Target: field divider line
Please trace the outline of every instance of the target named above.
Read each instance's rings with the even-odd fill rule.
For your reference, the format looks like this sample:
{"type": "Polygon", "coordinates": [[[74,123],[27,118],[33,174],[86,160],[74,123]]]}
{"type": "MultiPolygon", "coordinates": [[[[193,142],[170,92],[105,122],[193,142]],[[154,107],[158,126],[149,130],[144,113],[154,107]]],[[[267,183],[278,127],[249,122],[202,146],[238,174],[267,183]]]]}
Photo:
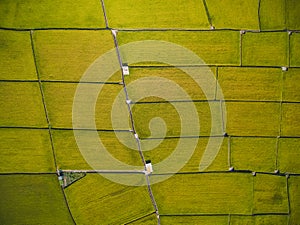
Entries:
{"type": "Polygon", "coordinates": [[[231,136],[228,136],[228,168],[231,168],[232,166],[231,151],[231,136]]]}
{"type": "Polygon", "coordinates": [[[205,9],[206,14],[208,22],[211,28],[213,27],[212,21],[211,18],[208,7],[206,1],[207,0],[203,0],[202,2],[205,9]]]}
{"type": "Polygon", "coordinates": [[[258,19],[259,31],[261,31],[261,21],[260,19],[261,15],[260,17],[261,4],[261,0],[258,0],[258,19]]]}
{"type": "Polygon", "coordinates": [[[152,213],[149,213],[145,215],[130,221],[123,224],[126,225],[131,224],[145,218],[154,214],[156,213],[154,212],[150,212],[152,213]]]}
{"type": "Polygon", "coordinates": [[[286,189],[287,193],[288,207],[288,213],[290,217],[291,214],[291,205],[290,201],[289,186],[289,177],[287,174],[286,179],[286,189]]]}
{"type": "MultiPolygon", "coordinates": [[[[147,171],[146,167],[146,163],[142,150],[140,140],[137,133],[135,128],[133,115],[130,104],[126,104],[128,109],[130,119],[133,132],[135,138],[138,146],[138,150],[142,161],[144,166],[144,170],[147,171]]],[[[121,72],[122,76],[123,88],[125,95],[126,99],[126,103],[129,99],[129,98],[126,85],[124,72],[123,72],[122,68],[123,64],[120,52],[119,47],[118,41],[116,36],[112,31],[112,34],[114,41],[115,46],[121,72]]],[[[157,219],[158,225],[160,225],[160,217],[157,204],[156,203],[151,187],[147,172],[146,174],[145,172],[145,177],[146,179],[149,196],[151,200],[157,216],[157,219]]]]}
{"type": "Polygon", "coordinates": [[[107,17],[106,10],[104,2],[104,0],[100,0],[102,9],[105,22],[106,28],[109,29],[109,25],[107,17]]]}
{"type": "Polygon", "coordinates": [[[90,174],[97,173],[102,174],[100,173],[117,174],[145,174],[145,171],[141,170],[62,170],[63,172],[70,173],[85,173],[89,174],[90,172],[90,174]]]}
{"type": "MultiPolygon", "coordinates": [[[[35,47],[34,43],[33,36],[34,31],[32,29],[30,32],[30,38],[32,50],[32,52],[34,60],[35,68],[39,83],[39,87],[42,99],[41,98],[43,105],[45,114],[48,126],[48,129],[51,146],[54,163],[56,170],[58,170],[57,159],[53,142],[53,137],[51,129],[51,123],[49,117],[49,113],[47,109],[45,98],[45,95],[43,89],[39,71],[38,67],[38,63],[36,57],[35,47]]],[[[76,225],[76,222],[73,216],[67,200],[67,198],[64,189],[61,187],[62,194],[64,198],[65,203],[71,218],[74,224],[76,225]]]]}
{"type": "Polygon", "coordinates": [[[38,67],[38,63],[36,57],[35,47],[34,43],[33,36],[34,31],[32,29],[30,32],[30,38],[32,51],[36,73],[38,79],[39,87],[41,95],[41,98],[43,106],[46,119],[48,126],[49,136],[51,145],[52,153],[54,161],[54,165],[57,171],[58,167],[57,162],[57,160],[56,156],[53,142],[53,138],[51,130],[51,123],[49,117],[49,113],[47,109],[45,98],[45,95],[43,89],[39,71],[38,67]]]}

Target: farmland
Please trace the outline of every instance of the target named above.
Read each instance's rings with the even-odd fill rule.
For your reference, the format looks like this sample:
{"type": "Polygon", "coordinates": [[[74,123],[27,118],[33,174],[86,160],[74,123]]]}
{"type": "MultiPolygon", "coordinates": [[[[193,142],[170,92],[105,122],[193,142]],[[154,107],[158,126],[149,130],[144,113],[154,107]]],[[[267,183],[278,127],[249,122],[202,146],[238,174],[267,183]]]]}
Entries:
{"type": "Polygon", "coordinates": [[[300,23],[300,3],[296,0],[202,0],[151,0],[87,0],[71,1],[1,0],[0,6],[0,190],[2,194],[0,205],[0,224],[160,224],[273,225],[298,225],[300,220],[300,160],[300,84],[300,23]],[[160,47],[149,49],[149,40],[154,41],[160,47]],[[134,42],[138,42],[139,48],[125,48],[134,42]],[[104,76],[106,71],[115,71],[107,80],[104,76]],[[157,59],[147,60],[153,52],[157,59]],[[166,43],[172,43],[174,48],[167,49],[166,43]],[[131,62],[135,55],[141,62],[131,62]],[[149,160],[153,170],[149,175],[149,160]],[[191,58],[186,52],[196,54],[191,58]]]}

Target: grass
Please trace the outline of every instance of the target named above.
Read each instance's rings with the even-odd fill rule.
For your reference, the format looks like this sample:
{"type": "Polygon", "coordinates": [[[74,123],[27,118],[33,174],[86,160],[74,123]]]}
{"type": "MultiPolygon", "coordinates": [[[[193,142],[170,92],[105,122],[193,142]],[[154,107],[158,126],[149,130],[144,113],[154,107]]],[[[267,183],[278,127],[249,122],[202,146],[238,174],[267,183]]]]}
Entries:
{"type": "Polygon", "coordinates": [[[300,182],[300,177],[298,176],[293,176],[288,179],[289,184],[290,202],[291,212],[290,223],[292,224],[296,224],[299,222],[300,216],[298,212],[299,212],[300,208],[300,196],[299,192],[300,182]]]}
{"type": "Polygon", "coordinates": [[[276,168],[276,139],[264,138],[237,138],[233,137],[231,140],[231,159],[232,165],[235,169],[240,170],[262,171],[267,172],[273,172],[276,168]]]}
{"type": "MultiPolygon", "coordinates": [[[[85,160],[76,143],[73,131],[66,131],[58,130],[53,132],[54,147],[56,151],[57,161],[59,168],[64,169],[83,170],[87,170],[92,169],[90,165],[85,160]]],[[[136,145],[134,138],[130,132],[123,133],[119,133],[121,136],[121,140],[118,140],[116,136],[113,132],[98,132],[99,137],[108,152],[116,159],[120,161],[131,165],[142,166],[142,161],[138,152],[138,151],[125,146],[120,142],[123,140],[127,141],[127,143],[132,139],[132,145],[136,145]]],[[[85,138],[86,144],[91,151],[96,151],[97,145],[93,144],[91,134],[90,136],[91,131],[82,131],[82,134],[85,138]]],[[[106,169],[111,169],[107,167],[106,169]]]]}
{"type": "Polygon", "coordinates": [[[206,0],[210,17],[213,25],[217,28],[226,28],[247,29],[251,29],[258,30],[259,28],[258,17],[257,13],[258,9],[258,2],[255,0],[244,1],[236,0],[227,0],[223,1],[213,0],[206,0]]]}
{"type": "Polygon", "coordinates": [[[300,70],[295,68],[291,68],[286,72],[284,73],[283,80],[283,100],[292,101],[300,101],[300,89],[299,85],[294,85],[297,84],[300,82],[300,70]]]}
{"type": "Polygon", "coordinates": [[[281,69],[269,68],[258,68],[224,67],[220,67],[218,70],[218,81],[222,89],[223,95],[226,100],[280,100],[281,96],[281,80],[282,74],[281,69]]]}
{"type": "Polygon", "coordinates": [[[300,37],[299,33],[293,33],[290,37],[290,66],[296,66],[294,67],[300,66],[300,50],[299,52],[300,44],[300,37]]]}
{"type": "Polygon", "coordinates": [[[287,12],[288,10],[287,17],[287,21],[288,29],[291,30],[299,30],[300,28],[300,13],[299,15],[300,9],[300,5],[298,1],[296,0],[288,0],[287,3],[287,12]]]}
{"type": "MultiPolygon", "coordinates": [[[[141,143],[142,148],[144,151],[143,153],[146,159],[151,159],[153,165],[154,173],[171,172],[175,172],[170,168],[164,168],[164,170],[160,171],[161,167],[158,168],[155,164],[161,163],[162,161],[167,159],[175,150],[179,142],[179,139],[166,139],[158,143],[154,140],[142,140],[141,143]],[[145,149],[150,149],[152,150],[145,151],[145,149]]],[[[199,172],[199,165],[202,158],[205,150],[207,146],[209,138],[200,138],[190,159],[185,158],[189,151],[191,147],[189,146],[194,146],[194,140],[188,139],[181,140],[184,144],[183,148],[176,153],[176,157],[172,156],[172,162],[169,164],[177,163],[182,164],[183,167],[181,168],[180,172],[199,172]]],[[[216,157],[212,163],[205,171],[225,171],[229,169],[228,160],[228,151],[227,144],[228,140],[225,138],[216,157]]],[[[220,138],[212,138],[216,141],[220,138]]],[[[215,148],[217,148],[216,145],[218,144],[214,144],[215,148]]]]}
{"type": "MultiPolygon", "coordinates": [[[[58,80],[79,81],[89,66],[99,57],[114,48],[113,38],[110,31],[86,31],[53,30],[49,31],[38,31],[34,32],[34,40],[40,75],[42,80],[58,80]]],[[[115,81],[121,81],[121,76],[115,77],[115,81]]]]}
{"type": "Polygon", "coordinates": [[[184,102],[177,102],[173,103],[162,103],[140,104],[135,104],[132,109],[135,121],[135,125],[137,132],[141,138],[152,137],[160,138],[165,136],[169,137],[184,136],[194,136],[222,135],[222,117],[220,111],[220,102],[215,102],[211,103],[213,111],[211,113],[209,105],[207,102],[194,102],[190,103],[184,102]],[[186,115],[190,114],[189,107],[195,107],[197,111],[199,120],[200,132],[195,129],[195,123],[197,122],[195,118],[190,118],[186,115]],[[211,123],[213,118],[212,115],[215,115],[216,120],[215,123],[216,124],[213,128],[211,123]],[[156,118],[159,117],[164,121],[164,123],[156,118]],[[178,111],[175,107],[179,109],[178,111]]]}
{"type": "Polygon", "coordinates": [[[1,153],[0,166],[1,164],[0,172],[53,172],[55,171],[52,151],[50,141],[48,130],[8,129],[0,129],[0,145],[1,153]]]}
{"type": "Polygon", "coordinates": [[[29,32],[20,32],[0,30],[0,80],[35,80],[37,79],[30,41],[30,36],[29,32]]]}
{"type": "Polygon", "coordinates": [[[284,172],[295,173],[299,173],[300,169],[300,164],[299,160],[300,154],[299,148],[300,140],[299,138],[286,138],[288,139],[282,138],[284,139],[280,139],[279,146],[280,146],[279,151],[279,167],[280,171],[284,172]]]}
{"type": "Polygon", "coordinates": [[[273,176],[261,174],[257,174],[254,180],[254,202],[253,213],[269,213],[273,212],[288,213],[288,204],[286,184],[286,177],[273,176]]]}
{"type": "MultiPolygon", "coordinates": [[[[80,180],[66,189],[67,198],[74,217],[77,224],[98,224],[99,222],[107,224],[122,224],[144,216],[154,211],[153,207],[150,200],[146,186],[136,187],[124,186],[110,181],[97,174],[90,174],[80,180]]],[[[133,175],[136,176],[141,176],[141,179],[144,179],[144,175],[133,175]]],[[[117,175],[120,176],[127,176],[125,175],[117,175]]]]}
{"type": "Polygon", "coordinates": [[[4,175],[0,176],[0,190],[2,194],[0,206],[0,217],[1,224],[38,224],[42,222],[44,224],[73,224],[72,220],[69,213],[60,188],[58,182],[57,177],[54,173],[53,175],[41,175],[37,176],[23,175],[4,175]]]}
{"type": "Polygon", "coordinates": [[[282,215],[264,215],[262,216],[231,216],[230,223],[230,225],[267,225],[265,224],[272,225],[277,225],[288,224],[288,216],[282,215]]]}
{"type": "Polygon", "coordinates": [[[178,224],[197,225],[205,224],[208,225],[222,225],[227,224],[228,220],[228,217],[226,216],[162,216],[161,219],[162,224],[178,224]]]}
{"type": "Polygon", "coordinates": [[[287,46],[288,41],[287,40],[287,32],[277,32],[273,33],[247,33],[242,36],[242,64],[245,66],[287,66],[287,51],[288,47],[287,46]]]}
{"type": "Polygon", "coordinates": [[[88,5],[85,0],[74,1],[68,0],[63,1],[55,0],[50,2],[46,0],[36,1],[38,0],[26,1],[18,0],[14,1],[4,0],[0,2],[0,26],[8,28],[62,28],[82,28],[105,27],[104,18],[100,2],[96,0],[89,0],[88,5]]]}
{"type": "Polygon", "coordinates": [[[285,8],[286,6],[285,1],[279,0],[261,0],[260,3],[260,16],[261,30],[281,30],[286,29],[286,23],[285,19],[286,15],[285,8]],[[269,9],[272,8],[272,10],[269,9]]]}
{"type": "Polygon", "coordinates": [[[42,127],[46,127],[47,123],[44,110],[40,91],[39,86],[37,82],[1,82],[0,94],[1,98],[0,103],[0,124],[3,126],[23,126],[36,127],[34,126],[42,127]]]}
{"type": "MultiPolygon", "coordinates": [[[[200,57],[206,64],[211,65],[239,65],[240,61],[239,42],[240,37],[239,32],[227,31],[214,31],[216,32],[208,31],[197,32],[181,31],[156,31],[158,32],[153,31],[149,32],[145,31],[146,32],[119,32],[118,35],[119,44],[122,45],[131,42],[137,41],[152,40],[165,41],[177,44],[182,46],[192,51],[200,57]]],[[[123,63],[127,61],[127,55],[136,54],[133,52],[122,52],[123,63]]],[[[194,63],[189,60],[182,57],[182,62],[181,64],[185,65],[194,63]]],[[[181,52],[177,53],[175,52],[174,54],[179,56],[182,54],[181,52]]],[[[144,65],[151,65],[148,63],[144,63],[144,65]]]]}
{"type": "MultiPolygon", "coordinates": [[[[152,68],[130,68],[130,76],[126,76],[125,79],[126,84],[129,85],[139,79],[150,78],[158,77],[167,79],[169,80],[160,86],[158,85],[154,87],[154,86],[150,81],[141,83],[135,87],[141,88],[132,90],[129,87],[128,90],[130,98],[134,101],[138,100],[144,92],[147,87],[152,85],[152,93],[145,93],[147,94],[151,94],[155,95],[156,91],[158,91],[168,96],[172,95],[172,100],[184,100],[183,95],[174,90],[169,84],[168,82],[175,82],[178,85],[184,90],[191,99],[196,100],[203,100],[207,99],[205,95],[202,90],[192,77],[191,77],[183,71],[178,68],[152,68]]],[[[204,80],[203,85],[208,86],[213,90],[215,90],[215,84],[212,86],[208,81],[206,84],[204,80]]],[[[211,68],[212,74],[215,74],[216,70],[215,68],[211,68]]],[[[211,100],[214,99],[214,94],[207,98],[211,100]]],[[[151,101],[151,97],[146,99],[143,99],[143,101],[151,101]]]]}
{"type": "Polygon", "coordinates": [[[279,135],[279,119],[280,105],[274,103],[240,102],[226,102],[227,114],[227,130],[228,134],[232,135],[247,136],[275,136],[279,135]]]}
{"type": "Polygon", "coordinates": [[[122,0],[117,1],[105,1],[106,10],[110,27],[119,28],[209,28],[209,24],[203,3],[200,1],[192,0],[188,1],[176,0],[167,0],[163,1],[155,0],[150,1],[148,0],[137,0],[133,2],[129,0],[122,0]]]}
{"type": "Polygon", "coordinates": [[[281,132],[283,136],[299,136],[300,132],[300,124],[295,121],[299,121],[300,115],[300,108],[299,104],[283,104],[282,109],[282,114],[283,112],[282,119],[282,132],[281,132]]]}
{"type": "Polygon", "coordinates": [[[222,213],[226,214],[239,213],[251,213],[252,191],[252,176],[245,174],[194,174],[176,175],[161,183],[152,185],[152,189],[161,214],[181,215],[185,214],[206,213],[222,213]]]}
{"type": "MultiPolygon", "coordinates": [[[[49,113],[50,120],[53,127],[70,128],[72,127],[72,110],[75,92],[78,84],[66,83],[43,83],[43,86],[45,94],[45,98],[49,113]],[[59,95],[56,93],[60,93],[59,95]]],[[[96,127],[99,129],[113,129],[112,125],[112,120],[111,116],[112,108],[114,101],[119,93],[121,93],[122,103],[115,103],[119,113],[124,113],[125,118],[128,118],[128,111],[126,107],[125,100],[123,97],[122,85],[108,84],[104,85],[98,97],[95,108],[95,117],[96,127]]],[[[115,122],[119,124],[114,129],[129,129],[129,122],[122,124],[118,123],[122,118],[116,118],[115,122]]],[[[91,90],[97,90],[101,87],[97,84],[86,84],[85,87],[91,90]]],[[[78,125],[84,128],[91,128],[90,123],[85,121],[82,125],[78,125]]],[[[91,114],[87,109],[86,113],[86,117],[91,114]]],[[[89,93],[87,93],[86,98],[89,99],[89,93]]]]}

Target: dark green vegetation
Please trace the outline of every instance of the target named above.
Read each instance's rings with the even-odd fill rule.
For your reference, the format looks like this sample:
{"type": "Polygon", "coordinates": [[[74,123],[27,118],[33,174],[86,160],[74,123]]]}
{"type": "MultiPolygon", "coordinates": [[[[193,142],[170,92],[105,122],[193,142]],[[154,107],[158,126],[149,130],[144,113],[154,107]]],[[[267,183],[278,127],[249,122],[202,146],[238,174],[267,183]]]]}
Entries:
{"type": "MultiPolygon", "coordinates": [[[[300,84],[300,4],[298,0],[188,0],[130,0],[83,0],[75,1],[1,0],[0,5],[0,191],[0,224],[159,224],[149,193],[150,187],[157,205],[161,224],[272,225],[298,225],[300,220],[300,84]],[[130,75],[123,78],[127,87],[140,79],[156,76],[170,80],[185,90],[193,102],[180,101],[182,97],[169,87],[161,91],[172,95],[173,104],[154,95],[146,97],[138,95],[152,83],[143,82],[135,91],[129,90],[130,107],[144,158],[152,160],[154,172],[149,178],[151,185],[147,188],[145,175],[136,173],[87,174],[64,189],[60,188],[56,173],[57,169],[67,170],[68,176],[76,176],[68,170],[94,170],[90,164],[86,162],[76,142],[72,128],[72,118],[74,94],[82,76],[98,57],[116,46],[110,29],[117,29],[116,41],[121,45],[136,41],[157,40],[172,42],[191,50],[207,64],[218,83],[202,83],[212,91],[207,97],[193,79],[179,68],[172,67],[160,62],[145,62],[129,65],[130,75]],[[191,104],[195,105],[200,123],[200,131],[189,130],[182,134],[182,118],[174,106],[185,108],[191,104]],[[214,150],[220,148],[216,157],[212,152],[207,157],[216,159],[203,171],[199,172],[199,164],[210,141],[214,150]],[[175,171],[167,165],[160,166],[160,162],[170,159],[169,164],[183,164],[176,175],[160,183],[153,183],[175,171]],[[181,141],[184,146],[175,158],[169,158],[181,141]],[[127,186],[111,181],[119,178],[130,181],[133,186],[127,186]],[[215,117],[219,125],[212,131],[211,116],[215,117]],[[157,117],[161,117],[165,123],[153,124],[157,117]],[[212,116],[208,102],[218,112],[212,116]],[[184,156],[196,144],[190,158],[184,156]]],[[[98,78],[84,85],[91,89],[102,88],[94,107],[97,135],[108,152],[117,160],[143,170],[143,165],[136,140],[133,134],[123,89],[121,72],[117,71],[108,81],[98,78]],[[112,105],[125,116],[114,118],[115,126],[112,122],[112,105]]],[[[84,124],[80,133],[92,155],[97,148],[97,143],[93,142],[91,127],[84,124]]],[[[163,55],[167,60],[170,56],[179,58],[179,65],[200,70],[202,66],[185,58],[178,51],[163,55]]],[[[139,51],[123,51],[120,56],[123,63],[139,51]]],[[[102,169],[112,169],[109,162],[104,162],[102,169]]],[[[187,127],[192,127],[195,118],[189,118],[187,127]]],[[[161,82],[156,88],[164,88],[167,82],[161,82]]],[[[82,171],[76,171],[77,177],[82,177],[82,171]]],[[[88,118],[91,112],[87,111],[83,118],[88,118]]]]}

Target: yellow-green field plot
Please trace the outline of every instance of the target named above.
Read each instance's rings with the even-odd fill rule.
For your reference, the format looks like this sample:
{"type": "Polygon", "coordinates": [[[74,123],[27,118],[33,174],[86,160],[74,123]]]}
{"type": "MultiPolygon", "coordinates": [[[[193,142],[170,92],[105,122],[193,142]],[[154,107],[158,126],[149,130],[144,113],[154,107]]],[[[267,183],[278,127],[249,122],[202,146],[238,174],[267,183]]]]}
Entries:
{"type": "Polygon", "coordinates": [[[37,78],[34,60],[32,53],[31,43],[30,38],[30,32],[20,32],[12,31],[0,30],[0,80],[36,80],[37,78]]]}
{"type": "MultiPolygon", "coordinates": [[[[280,100],[281,96],[281,84],[282,74],[281,69],[269,68],[256,68],[234,67],[219,67],[218,70],[218,81],[222,90],[223,95],[226,100],[280,100]]],[[[218,91],[217,97],[219,97],[219,89],[218,91]]]]}
{"type": "Polygon", "coordinates": [[[0,176],[0,190],[2,194],[0,207],[1,223],[4,224],[38,224],[42,222],[44,224],[74,224],[69,213],[60,187],[57,180],[57,177],[54,173],[53,175],[41,175],[37,176],[23,175],[4,175],[0,176]]]}
{"type": "MultiPolygon", "coordinates": [[[[181,172],[199,172],[199,165],[208,144],[209,138],[204,137],[200,137],[198,141],[196,138],[196,144],[194,138],[176,139],[154,140],[149,139],[141,140],[141,146],[145,159],[150,159],[153,165],[154,173],[157,174],[164,172],[176,172],[169,168],[163,168],[163,171],[159,171],[161,167],[158,168],[154,165],[161,163],[165,160],[171,160],[163,163],[173,165],[177,163],[182,164],[182,168],[179,168],[181,172]],[[183,143],[182,147],[177,150],[177,146],[179,143],[179,141],[183,143]],[[190,149],[193,147],[196,148],[191,153],[190,149]],[[172,155],[176,148],[176,155],[172,155]]],[[[222,142],[221,137],[213,137],[211,141],[213,142],[213,148],[219,148],[218,144],[221,143],[220,150],[216,153],[216,157],[205,171],[227,171],[229,167],[228,162],[228,141],[226,137],[222,142]]],[[[210,156],[214,158],[214,155],[210,156]]]]}
{"type": "MultiPolygon", "coordinates": [[[[70,208],[77,224],[97,224],[104,221],[108,224],[121,224],[129,222],[147,215],[155,211],[154,210],[146,186],[137,187],[125,186],[110,181],[97,174],[90,174],[85,177],[66,189],[66,193],[70,208]]],[[[143,175],[131,175],[134,176],[140,176],[141,180],[145,179],[143,175]]],[[[115,176],[132,176],[130,175],[121,175],[119,174],[115,176]]]]}
{"type": "Polygon", "coordinates": [[[222,174],[178,174],[158,184],[152,185],[152,189],[161,214],[173,215],[194,214],[199,214],[208,213],[212,214],[216,213],[227,214],[234,214],[236,213],[247,214],[251,213],[252,201],[252,175],[246,174],[230,174],[224,173],[222,174]]]}
{"type": "Polygon", "coordinates": [[[300,171],[300,160],[299,162],[300,152],[299,148],[300,144],[300,138],[281,138],[279,144],[279,151],[278,153],[279,157],[278,162],[279,160],[279,168],[281,172],[295,173],[299,173],[300,171]]]}
{"type": "Polygon", "coordinates": [[[258,11],[258,1],[254,0],[243,1],[237,0],[225,0],[221,1],[215,0],[206,0],[207,5],[210,17],[213,25],[217,28],[224,28],[247,29],[259,30],[258,11]]]}
{"type": "MultiPolygon", "coordinates": [[[[40,76],[42,80],[58,80],[79,81],[89,66],[91,66],[96,59],[110,50],[114,48],[113,39],[112,35],[110,31],[88,31],[52,30],[50,31],[38,31],[34,32],[34,42],[40,76]]],[[[92,81],[105,81],[100,79],[92,81]]],[[[121,80],[121,75],[117,80],[121,80]]]]}
{"type": "Polygon", "coordinates": [[[42,127],[46,127],[47,123],[42,101],[42,100],[38,82],[1,82],[0,93],[1,98],[0,103],[0,122],[1,126],[23,126],[36,127],[34,126],[42,127]]]}
{"type": "Polygon", "coordinates": [[[287,62],[288,36],[287,32],[282,32],[254,33],[248,32],[242,36],[242,65],[247,66],[287,66],[287,62]]]}
{"type": "Polygon", "coordinates": [[[231,135],[244,136],[275,136],[279,135],[280,113],[280,104],[273,103],[253,102],[226,102],[227,118],[227,133],[231,135]]]}
{"type": "Polygon", "coordinates": [[[260,26],[261,30],[281,30],[286,29],[286,1],[282,0],[261,0],[260,3],[260,26]]]}
{"type": "Polygon", "coordinates": [[[203,224],[210,225],[221,225],[228,224],[228,217],[226,216],[162,216],[161,219],[161,224],[178,224],[195,225],[199,225],[203,224]]]}
{"type": "Polygon", "coordinates": [[[300,194],[299,190],[300,186],[300,177],[298,176],[291,176],[288,181],[289,185],[290,201],[291,213],[290,224],[296,224],[299,222],[300,216],[298,212],[299,212],[300,208],[300,194]]]}
{"type": "MultiPolygon", "coordinates": [[[[211,65],[240,65],[240,49],[239,45],[240,33],[232,31],[204,31],[200,32],[182,31],[153,31],[135,32],[131,32],[119,31],[117,37],[120,45],[136,41],[154,40],[171,42],[184,47],[192,51],[200,57],[206,64],[211,65]]],[[[191,59],[183,58],[179,58],[182,61],[181,65],[187,65],[196,64],[196,62],[192,62],[191,59]]],[[[127,54],[136,54],[134,50],[130,52],[121,52],[123,62],[127,62],[127,54]]],[[[175,52],[171,54],[174,55],[178,54],[178,58],[183,53],[181,52],[175,52]]],[[[155,63],[142,63],[145,65],[152,65],[155,63]]],[[[170,55],[166,55],[167,59],[170,55]]]]}
{"type": "Polygon", "coordinates": [[[284,213],[288,213],[288,201],[287,194],[288,196],[286,185],[286,178],[283,176],[273,176],[261,174],[257,174],[254,178],[254,184],[253,213],[269,213],[273,212],[284,213]]]}
{"type": "MultiPolygon", "coordinates": [[[[92,165],[90,165],[86,162],[84,157],[87,154],[91,154],[96,153],[99,147],[98,142],[95,143],[91,134],[91,131],[82,131],[78,134],[78,131],[76,134],[84,137],[85,143],[88,149],[83,150],[78,147],[72,130],[53,130],[53,141],[56,154],[58,167],[65,170],[83,170],[98,169],[96,168],[91,168],[92,165]]],[[[137,149],[137,144],[132,133],[128,132],[118,132],[118,137],[112,132],[98,132],[98,136],[107,152],[115,159],[127,164],[132,165],[139,166],[143,166],[141,158],[137,149]],[[125,144],[129,144],[128,148],[125,144]],[[122,141],[125,143],[124,145],[122,141]]],[[[107,161],[107,165],[102,165],[102,169],[115,169],[107,161]]]]}
{"type": "Polygon", "coordinates": [[[287,28],[290,30],[299,30],[300,28],[300,13],[299,15],[300,9],[300,5],[298,1],[296,0],[288,0],[287,2],[286,0],[287,6],[287,12],[288,10],[287,17],[287,28]]]}
{"type": "Polygon", "coordinates": [[[49,1],[45,0],[37,1],[33,0],[29,1],[15,0],[17,1],[3,0],[0,4],[0,27],[11,28],[84,28],[105,27],[104,18],[101,3],[96,0],[80,0],[75,2],[70,0],[58,1],[60,0],[49,1]]]}
{"type": "MultiPolygon", "coordinates": [[[[187,100],[181,92],[179,92],[178,84],[188,96],[191,100],[213,100],[215,96],[216,82],[211,83],[205,79],[200,79],[201,85],[202,85],[211,89],[210,95],[206,96],[199,85],[194,79],[179,68],[167,68],[169,67],[161,68],[153,67],[151,68],[130,68],[130,76],[125,76],[125,81],[127,85],[128,94],[131,100],[136,101],[144,94],[150,95],[149,98],[145,98],[140,100],[146,102],[155,101],[155,98],[153,96],[151,99],[151,94],[155,96],[155,94],[160,93],[166,96],[171,96],[172,99],[165,99],[168,100],[187,100]],[[155,83],[155,87],[153,82],[156,77],[159,79],[160,84],[155,83]],[[152,85],[150,93],[146,93],[147,88],[152,85]],[[141,83],[137,83],[139,79],[143,79],[141,83]],[[171,86],[171,82],[177,86],[177,89],[175,86],[171,86]],[[135,85],[134,88],[130,88],[130,85],[135,85]]],[[[203,69],[200,67],[194,70],[199,70],[200,74],[204,75],[213,76],[216,72],[216,68],[210,68],[210,74],[207,74],[208,69],[203,69]]]]}
{"type": "MultiPolygon", "coordinates": [[[[50,120],[53,127],[68,128],[73,127],[72,122],[72,110],[76,89],[78,84],[74,83],[52,83],[44,82],[43,86],[45,94],[45,98],[48,109],[50,120]]],[[[111,84],[80,84],[91,90],[99,90],[102,86],[102,89],[98,97],[95,102],[95,121],[97,129],[113,129],[112,120],[111,115],[112,109],[115,99],[122,99],[116,103],[117,112],[124,114],[127,119],[128,117],[128,110],[126,106],[125,99],[122,94],[124,93],[121,85],[111,84]],[[121,97],[117,98],[118,93],[120,93],[121,97]]],[[[88,102],[93,107],[86,110],[82,116],[82,120],[85,120],[80,124],[75,124],[75,128],[92,128],[88,119],[92,114],[94,105],[93,98],[87,93],[81,92],[80,96],[84,99],[83,104],[88,102]]],[[[129,121],[124,123],[117,121],[124,119],[116,117],[114,122],[117,123],[118,127],[114,127],[114,129],[129,129],[129,121]]]]}
{"type": "Polygon", "coordinates": [[[300,136],[300,123],[298,122],[300,118],[300,105],[298,104],[288,104],[288,103],[282,105],[282,127],[281,132],[283,136],[300,136]]]}
{"type": "Polygon", "coordinates": [[[6,129],[2,128],[0,131],[0,147],[1,151],[0,164],[0,171],[5,173],[12,172],[55,172],[54,162],[48,130],[40,130],[18,129],[6,129]]]}
{"type": "Polygon", "coordinates": [[[298,85],[300,82],[300,69],[292,68],[291,67],[288,71],[283,74],[283,100],[288,101],[300,101],[300,86],[298,85]]]}
{"type": "Polygon", "coordinates": [[[300,65],[300,34],[298,33],[292,33],[290,37],[290,66],[299,67],[300,65]]]}
{"type": "Polygon", "coordinates": [[[254,216],[231,216],[230,219],[230,225],[264,225],[268,224],[277,225],[288,224],[289,219],[287,215],[258,215],[254,216]]]}
{"type": "Polygon", "coordinates": [[[247,170],[256,171],[271,172],[275,171],[276,167],[276,138],[241,138],[231,137],[231,163],[234,168],[238,170],[247,170]]]}
{"type": "Polygon", "coordinates": [[[161,138],[165,135],[170,137],[187,136],[196,136],[223,135],[223,129],[221,107],[219,102],[210,102],[210,106],[208,102],[184,102],[162,103],[155,103],[134,104],[132,108],[136,130],[141,138],[145,138],[149,137],[154,138],[161,138]],[[197,122],[196,118],[190,118],[186,115],[190,115],[191,111],[188,110],[194,108],[198,116],[200,131],[197,130],[195,124],[197,122]],[[157,117],[160,117],[159,121],[157,117]]]}
{"type": "Polygon", "coordinates": [[[163,1],[157,0],[136,0],[133,2],[129,0],[122,0],[112,1],[106,0],[105,3],[109,25],[110,27],[117,28],[209,28],[209,25],[205,9],[202,1],[192,0],[188,1],[180,0],[167,0],[163,1]]]}

